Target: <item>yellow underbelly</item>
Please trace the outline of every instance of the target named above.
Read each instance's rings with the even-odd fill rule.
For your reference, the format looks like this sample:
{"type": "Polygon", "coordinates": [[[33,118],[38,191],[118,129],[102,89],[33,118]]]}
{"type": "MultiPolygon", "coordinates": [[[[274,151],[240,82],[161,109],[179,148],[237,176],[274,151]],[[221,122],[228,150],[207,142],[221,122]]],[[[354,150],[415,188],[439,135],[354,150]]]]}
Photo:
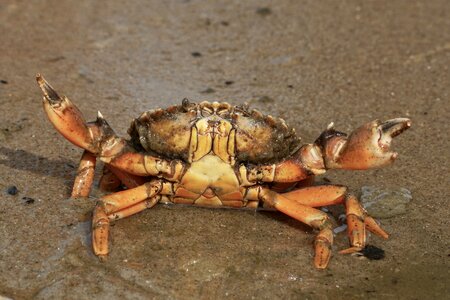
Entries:
{"type": "Polygon", "coordinates": [[[176,189],[175,194],[172,200],[175,203],[179,203],[206,206],[221,206],[240,207],[249,206],[245,200],[243,194],[243,188],[240,187],[239,181],[232,166],[222,160],[217,156],[213,154],[207,154],[199,160],[192,163],[190,167],[184,175],[176,189]]]}

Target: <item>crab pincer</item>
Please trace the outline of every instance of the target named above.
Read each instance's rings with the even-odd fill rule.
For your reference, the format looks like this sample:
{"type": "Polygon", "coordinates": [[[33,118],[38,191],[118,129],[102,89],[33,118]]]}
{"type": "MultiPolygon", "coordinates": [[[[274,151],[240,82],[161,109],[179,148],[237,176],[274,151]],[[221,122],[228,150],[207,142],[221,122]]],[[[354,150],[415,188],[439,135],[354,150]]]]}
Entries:
{"type": "Polygon", "coordinates": [[[68,140],[74,144],[91,152],[95,153],[96,151],[92,144],[93,139],[90,131],[82,114],[74,104],[65,96],[60,96],[40,74],[36,74],[36,78],[37,82],[43,93],[43,101],[44,109],[50,121],[57,130],[59,132],[68,140]]]}
{"type": "Polygon", "coordinates": [[[346,134],[336,131],[332,128],[327,129],[316,142],[320,144],[324,150],[324,161],[327,169],[336,169],[359,170],[382,167],[391,163],[397,158],[398,154],[390,150],[391,143],[392,139],[404,131],[411,127],[411,120],[407,118],[396,118],[381,122],[377,120],[368,123],[353,131],[347,138],[346,134]]]}

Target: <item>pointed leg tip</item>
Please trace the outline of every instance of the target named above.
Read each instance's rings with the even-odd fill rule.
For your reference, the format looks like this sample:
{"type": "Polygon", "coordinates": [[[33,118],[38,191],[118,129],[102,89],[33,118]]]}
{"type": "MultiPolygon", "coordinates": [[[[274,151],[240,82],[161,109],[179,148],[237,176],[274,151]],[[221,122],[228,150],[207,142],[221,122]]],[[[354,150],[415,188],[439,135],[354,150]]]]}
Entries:
{"type": "Polygon", "coordinates": [[[107,261],[108,257],[108,255],[104,254],[106,255],[101,255],[103,254],[97,256],[100,262],[102,262],[102,263],[107,261]]]}
{"type": "Polygon", "coordinates": [[[339,254],[352,254],[360,251],[364,248],[362,247],[349,247],[351,248],[344,249],[340,251],[339,250],[339,254]]]}
{"type": "Polygon", "coordinates": [[[315,263],[314,265],[316,269],[321,270],[325,270],[327,268],[327,264],[317,264],[315,263]]]}
{"type": "Polygon", "coordinates": [[[373,233],[386,240],[389,238],[389,234],[382,229],[380,228],[382,230],[376,231],[378,232],[373,232],[373,233]]]}

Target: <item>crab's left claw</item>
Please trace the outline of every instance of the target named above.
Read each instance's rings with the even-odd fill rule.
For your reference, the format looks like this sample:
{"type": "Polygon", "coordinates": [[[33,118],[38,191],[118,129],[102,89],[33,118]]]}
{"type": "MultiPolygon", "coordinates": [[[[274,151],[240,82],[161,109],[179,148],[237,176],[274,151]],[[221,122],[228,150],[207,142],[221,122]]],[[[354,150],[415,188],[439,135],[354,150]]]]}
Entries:
{"type": "Polygon", "coordinates": [[[60,104],[63,100],[44,78],[41,74],[37,74],[36,76],[36,80],[43,93],[44,97],[44,99],[54,105],[56,105],[60,104]]]}
{"type": "Polygon", "coordinates": [[[68,140],[74,144],[89,151],[90,153],[95,153],[99,151],[93,146],[93,135],[89,129],[87,124],[82,114],[76,106],[65,96],[60,96],[44,78],[44,77],[37,73],[36,78],[37,82],[43,94],[43,103],[44,109],[50,121],[57,130],[68,140]]]}
{"type": "Polygon", "coordinates": [[[411,127],[411,120],[407,118],[396,118],[381,122],[377,120],[368,123],[355,130],[348,138],[343,134],[337,132],[330,128],[322,134],[318,141],[325,153],[324,157],[327,168],[351,169],[357,170],[381,167],[390,163],[397,158],[398,154],[390,150],[390,145],[393,137],[394,137],[411,127]]]}

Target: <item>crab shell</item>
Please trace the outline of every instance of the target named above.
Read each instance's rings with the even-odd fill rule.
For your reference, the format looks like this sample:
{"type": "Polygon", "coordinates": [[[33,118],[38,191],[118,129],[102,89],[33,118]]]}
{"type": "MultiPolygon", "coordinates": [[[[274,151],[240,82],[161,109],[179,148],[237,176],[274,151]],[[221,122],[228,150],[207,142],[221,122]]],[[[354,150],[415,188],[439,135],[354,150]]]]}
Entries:
{"type": "Polygon", "coordinates": [[[133,120],[128,131],[131,137],[131,142],[136,149],[142,149],[148,152],[173,159],[180,159],[186,162],[191,162],[198,159],[209,152],[206,146],[205,152],[192,158],[194,144],[191,139],[196,138],[192,132],[196,132],[200,135],[210,135],[213,140],[216,136],[229,137],[226,142],[228,153],[231,157],[230,162],[266,163],[278,161],[288,157],[297,151],[301,147],[300,140],[296,135],[295,129],[288,127],[283,119],[273,117],[269,115],[264,115],[254,109],[250,110],[245,106],[232,106],[227,103],[210,102],[192,103],[185,98],[181,105],[172,106],[164,110],[160,109],[145,112],[138,118],[133,120]]]}

